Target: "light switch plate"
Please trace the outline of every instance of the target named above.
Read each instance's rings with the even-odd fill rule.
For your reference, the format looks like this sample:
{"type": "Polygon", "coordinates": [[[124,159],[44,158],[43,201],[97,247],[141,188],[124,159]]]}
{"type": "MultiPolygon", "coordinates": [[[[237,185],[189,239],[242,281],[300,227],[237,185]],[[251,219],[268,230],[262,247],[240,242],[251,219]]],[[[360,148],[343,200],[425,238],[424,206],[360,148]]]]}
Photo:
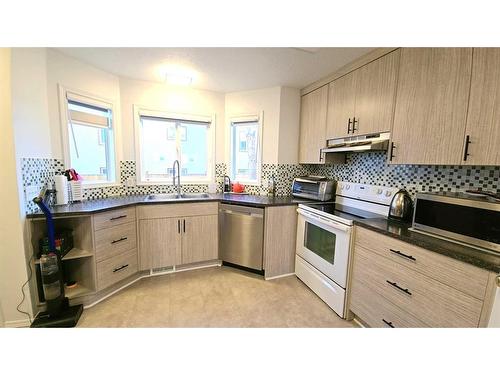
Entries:
{"type": "Polygon", "coordinates": [[[136,182],[134,177],[128,177],[127,181],[126,179],[125,182],[125,186],[130,187],[135,185],[135,181],[136,182]]]}

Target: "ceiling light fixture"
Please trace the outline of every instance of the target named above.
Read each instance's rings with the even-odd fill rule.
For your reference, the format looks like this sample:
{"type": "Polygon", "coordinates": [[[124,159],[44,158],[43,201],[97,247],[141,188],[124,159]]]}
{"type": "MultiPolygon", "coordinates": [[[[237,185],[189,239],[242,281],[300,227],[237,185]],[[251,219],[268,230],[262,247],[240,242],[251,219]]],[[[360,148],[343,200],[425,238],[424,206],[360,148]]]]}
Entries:
{"type": "Polygon", "coordinates": [[[167,65],[162,65],[157,68],[160,77],[164,79],[165,83],[172,85],[187,86],[191,85],[195,79],[196,76],[195,71],[182,65],[174,64],[165,64],[167,65]]]}
{"type": "Polygon", "coordinates": [[[193,78],[194,77],[186,75],[180,74],[168,73],[165,75],[165,79],[166,83],[174,85],[178,85],[187,86],[192,84],[193,78]]]}

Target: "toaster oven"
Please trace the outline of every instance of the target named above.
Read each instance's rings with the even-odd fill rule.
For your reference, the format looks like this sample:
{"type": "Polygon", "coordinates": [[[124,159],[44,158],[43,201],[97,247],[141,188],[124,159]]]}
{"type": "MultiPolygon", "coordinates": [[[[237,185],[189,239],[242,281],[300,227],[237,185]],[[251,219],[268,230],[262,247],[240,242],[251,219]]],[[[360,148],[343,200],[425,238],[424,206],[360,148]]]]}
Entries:
{"type": "Polygon", "coordinates": [[[292,195],[296,197],[306,198],[314,200],[323,201],[328,201],[333,199],[336,188],[336,184],[335,180],[329,179],[323,176],[308,176],[304,177],[298,177],[293,180],[292,189],[292,195]]]}

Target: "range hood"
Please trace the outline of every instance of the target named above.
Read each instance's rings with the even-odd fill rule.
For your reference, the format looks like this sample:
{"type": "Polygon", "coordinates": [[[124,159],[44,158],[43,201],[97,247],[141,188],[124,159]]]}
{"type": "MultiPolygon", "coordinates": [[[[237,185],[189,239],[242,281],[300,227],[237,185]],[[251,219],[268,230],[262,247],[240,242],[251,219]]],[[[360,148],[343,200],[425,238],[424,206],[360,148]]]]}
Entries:
{"type": "Polygon", "coordinates": [[[361,152],[367,151],[388,150],[390,135],[389,131],[384,133],[380,133],[332,139],[328,140],[326,148],[321,149],[321,153],[361,152]]]}

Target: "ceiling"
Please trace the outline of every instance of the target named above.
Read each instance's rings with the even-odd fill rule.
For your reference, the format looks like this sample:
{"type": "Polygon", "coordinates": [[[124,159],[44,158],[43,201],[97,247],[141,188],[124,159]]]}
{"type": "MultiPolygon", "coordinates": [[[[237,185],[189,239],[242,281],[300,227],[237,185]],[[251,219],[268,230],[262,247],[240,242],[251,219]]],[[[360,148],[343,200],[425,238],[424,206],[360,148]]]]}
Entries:
{"type": "Polygon", "coordinates": [[[240,91],[277,86],[301,88],[333,72],[344,65],[374,49],[372,48],[206,48],[57,48],[58,51],[88,63],[103,70],[119,76],[148,81],[165,82],[165,70],[177,69],[193,77],[191,87],[222,92],[240,91]]]}

